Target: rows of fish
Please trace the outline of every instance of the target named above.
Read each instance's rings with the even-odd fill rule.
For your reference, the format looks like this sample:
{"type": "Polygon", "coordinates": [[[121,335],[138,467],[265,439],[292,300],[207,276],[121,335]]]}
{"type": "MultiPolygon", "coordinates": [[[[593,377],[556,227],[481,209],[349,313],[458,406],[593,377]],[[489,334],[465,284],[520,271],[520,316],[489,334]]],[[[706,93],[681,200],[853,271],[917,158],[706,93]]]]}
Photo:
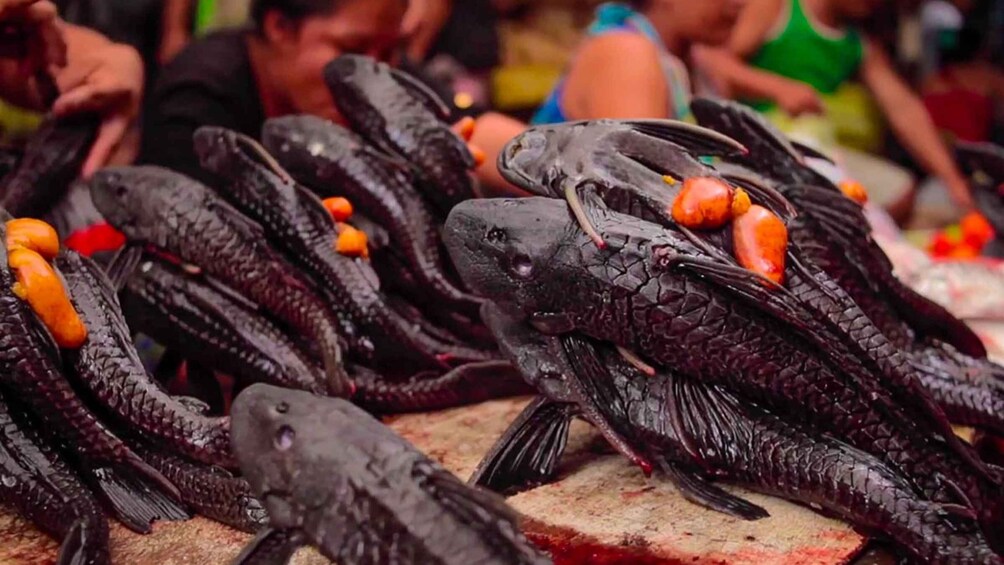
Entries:
{"type": "MultiPolygon", "coordinates": [[[[106,266],[64,248],[52,227],[38,220],[3,218],[8,252],[1,258],[0,311],[5,327],[0,346],[0,499],[61,542],[59,564],[109,563],[107,514],[138,532],[148,532],[154,520],[183,520],[196,513],[245,531],[262,533],[237,562],[283,561],[300,545],[312,544],[340,563],[548,563],[522,536],[512,512],[494,495],[466,486],[361,410],[336,395],[374,413],[428,410],[532,391],[498,351],[478,316],[482,301],[464,289],[443,254],[439,229],[451,206],[473,195],[472,158],[464,140],[446,124],[443,103],[411,78],[365,58],[343,57],[328,67],[326,77],[360,135],[318,119],[291,116],[267,122],[260,142],[221,128],[200,128],[193,141],[202,165],[216,181],[209,186],[156,166],[103,169],[85,184],[97,211],[125,237],[126,244],[106,266]],[[190,389],[213,388],[219,375],[234,377],[236,397],[232,419],[198,399],[174,395],[148,370],[133,338],[142,333],[167,348],[153,374],[198,382],[190,389]],[[342,254],[341,234],[362,229],[369,239],[362,253],[342,254]],[[351,200],[356,213],[344,218],[321,201],[331,195],[351,200]],[[280,486],[291,468],[297,483],[280,486]]],[[[45,215],[66,192],[93,137],[93,124],[52,121],[41,129],[23,153],[6,160],[4,203],[20,214],[45,215]]]]}
{"type": "Polygon", "coordinates": [[[537,197],[465,202],[452,209],[444,238],[459,273],[470,288],[490,301],[481,312],[502,350],[540,394],[503,435],[475,472],[475,483],[505,492],[551,480],[564,449],[571,417],[582,417],[645,473],[663,473],[691,501],[747,520],[766,516],[765,510],[712,484],[720,479],[807,504],[890,541],[903,557],[923,563],[999,563],[1004,537],[1004,491],[1000,469],[987,463],[953,433],[948,419],[1001,433],[1004,414],[1001,409],[1003,368],[989,362],[976,335],[942,308],[901,285],[870,235],[857,191],[841,189],[806,165],[805,156],[823,157],[785,139],[751,111],[729,103],[697,99],[692,112],[707,129],[678,122],[601,120],[532,128],[509,143],[498,162],[505,178],[537,197]]]}

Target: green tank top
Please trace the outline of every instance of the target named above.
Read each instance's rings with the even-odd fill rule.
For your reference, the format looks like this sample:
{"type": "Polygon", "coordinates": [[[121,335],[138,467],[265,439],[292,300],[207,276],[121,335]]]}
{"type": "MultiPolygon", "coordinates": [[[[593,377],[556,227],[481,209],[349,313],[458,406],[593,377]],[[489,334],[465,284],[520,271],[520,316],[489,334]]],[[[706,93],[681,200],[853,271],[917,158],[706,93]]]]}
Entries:
{"type": "MultiPolygon", "coordinates": [[[[752,66],[807,83],[823,94],[831,94],[857,73],[863,59],[864,45],[862,37],[856,29],[848,29],[838,38],[819,31],[810,20],[802,5],[802,0],[789,0],[789,19],[780,35],[766,42],[751,60],[752,66]]],[[[756,101],[752,104],[758,111],[769,111],[773,106],[771,102],[756,101]]]]}

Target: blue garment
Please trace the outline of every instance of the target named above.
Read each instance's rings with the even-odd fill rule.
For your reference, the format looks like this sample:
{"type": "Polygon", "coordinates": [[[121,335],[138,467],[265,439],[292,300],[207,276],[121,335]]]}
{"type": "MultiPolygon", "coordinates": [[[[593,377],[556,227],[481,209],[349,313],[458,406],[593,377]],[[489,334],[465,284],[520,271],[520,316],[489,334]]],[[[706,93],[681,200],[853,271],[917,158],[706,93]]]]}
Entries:
{"type": "MultiPolygon", "coordinates": [[[[641,34],[657,45],[662,55],[664,69],[673,100],[669,118],[678,118],[687,112],[690,97],[689,80],[686,76],[686,68],[677,58],[667,51],[661,38],[649,20],[643,15],[625,4],[612,2],[600,5],[596,12],[596,18],[587,30],[587,36],[594,37],[613,32],[624,32],[641,34]]],[[[562,78],[531,120],[531,124],[546,124],[569,121],[561,105],[564,82],[562,78]]]]}

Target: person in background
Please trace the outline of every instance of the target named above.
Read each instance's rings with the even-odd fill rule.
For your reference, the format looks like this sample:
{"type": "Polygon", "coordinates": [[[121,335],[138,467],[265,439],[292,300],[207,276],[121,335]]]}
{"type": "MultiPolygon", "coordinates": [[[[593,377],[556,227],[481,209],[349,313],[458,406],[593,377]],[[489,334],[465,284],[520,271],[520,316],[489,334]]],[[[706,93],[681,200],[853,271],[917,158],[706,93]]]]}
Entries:
{"type": "Polygon", "coordinates": [[[36,78],[44,74],[51,76],[59,92],[50,110],[58,117],[87,112],[99,112],[104,118],[93,147],[83,166],[82,176],[87,177],[108,162],[137,115],[143,89],[143,63],[137,52],[131,47],[113,43],[103,36],[88,29],[68,24],[59,19],[56,6],[47,0],[0,0],[0,24],[19,31],[20,45],[4,44],[4,57],[0,59],[0,95],[4,100],[21,108],[44,112],[47,105],[36,78]]]}
{"type": "MultiPolygon", "coordinates": [[[[151,97],[143,130],[141,162],[165,166],[201,180],[211,180],[201,169],[193,147],[192,135],[199,126],[210,125],[225,127],[257,138],[265,119],[290,114],[313,114],[339,123],[343,121],[323,80],[323,68],[342,53],[363,54],[395,65],[405,42],[401,32],[406,9],[405,0],[254,0],[251,11],[254,30],[227,30],[193,42],[165,67],[151,97]]],[[[496,169],[496,156],[504,144],[523,129],[524,125],[498,114],[486,113],[477,117],[472,143],[486,152],[487,160],[476,172],[484,184],[498,188],[508,187],[496,169]]]]}
{"type": "Polygon", "coordinates": [[[583,43],[574,56],[569,70],[533,118],[533,123],[551,123],[571,120],[605,118],[682,118],[688,114],[691,94],[691,81],[686,63],[692,47],[698,44],[717,45],[726,42],[745,0],[636,0],[629,3],[609,3],[601,5],[583,43]]]}
{"type": "Polygon", "coordinates": [[[846,82],[859,78],[871,92],[898,139],[929,173],[940,178],[957,204],[965,210],[973,205],[966,180],[960,172],[920,99],[897,74],[883,49],[861,33],[856,25],[869,16],[882,0],[750,0],[740,17],[726,50],[717,50],[711,59],[719,82],[733,97],[743,99],[762,112],[777,106],[792,116],[823,111],[822,94],[832,94],[846,82]]]}

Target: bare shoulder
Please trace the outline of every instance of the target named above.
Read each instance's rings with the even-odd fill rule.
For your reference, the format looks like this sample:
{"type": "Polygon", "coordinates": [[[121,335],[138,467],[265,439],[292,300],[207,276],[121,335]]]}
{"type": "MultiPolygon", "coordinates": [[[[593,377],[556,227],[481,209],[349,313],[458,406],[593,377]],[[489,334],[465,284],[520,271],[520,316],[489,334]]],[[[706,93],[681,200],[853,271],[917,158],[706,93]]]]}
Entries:
{"type": "Polygon", "coordinates": [[[647,70],[659,64],[659,49],[652,41],[639,34],[627,32],[613,32],[587,39],[582,45],[573,62],[572,74],[577,71],[584,71],[592,74],[612,65],[621,68],[625,67],[643,69],[647,70]]]}
{"type": "Polygon", "coordinates": [[[748,56],[757,50],[762,44],[768,40],[772,32],[781,24],[781,20],[788,12],[791,0],[748,0],[736,23],[729,44],[730,50],[741,56],[748,56]]]}

